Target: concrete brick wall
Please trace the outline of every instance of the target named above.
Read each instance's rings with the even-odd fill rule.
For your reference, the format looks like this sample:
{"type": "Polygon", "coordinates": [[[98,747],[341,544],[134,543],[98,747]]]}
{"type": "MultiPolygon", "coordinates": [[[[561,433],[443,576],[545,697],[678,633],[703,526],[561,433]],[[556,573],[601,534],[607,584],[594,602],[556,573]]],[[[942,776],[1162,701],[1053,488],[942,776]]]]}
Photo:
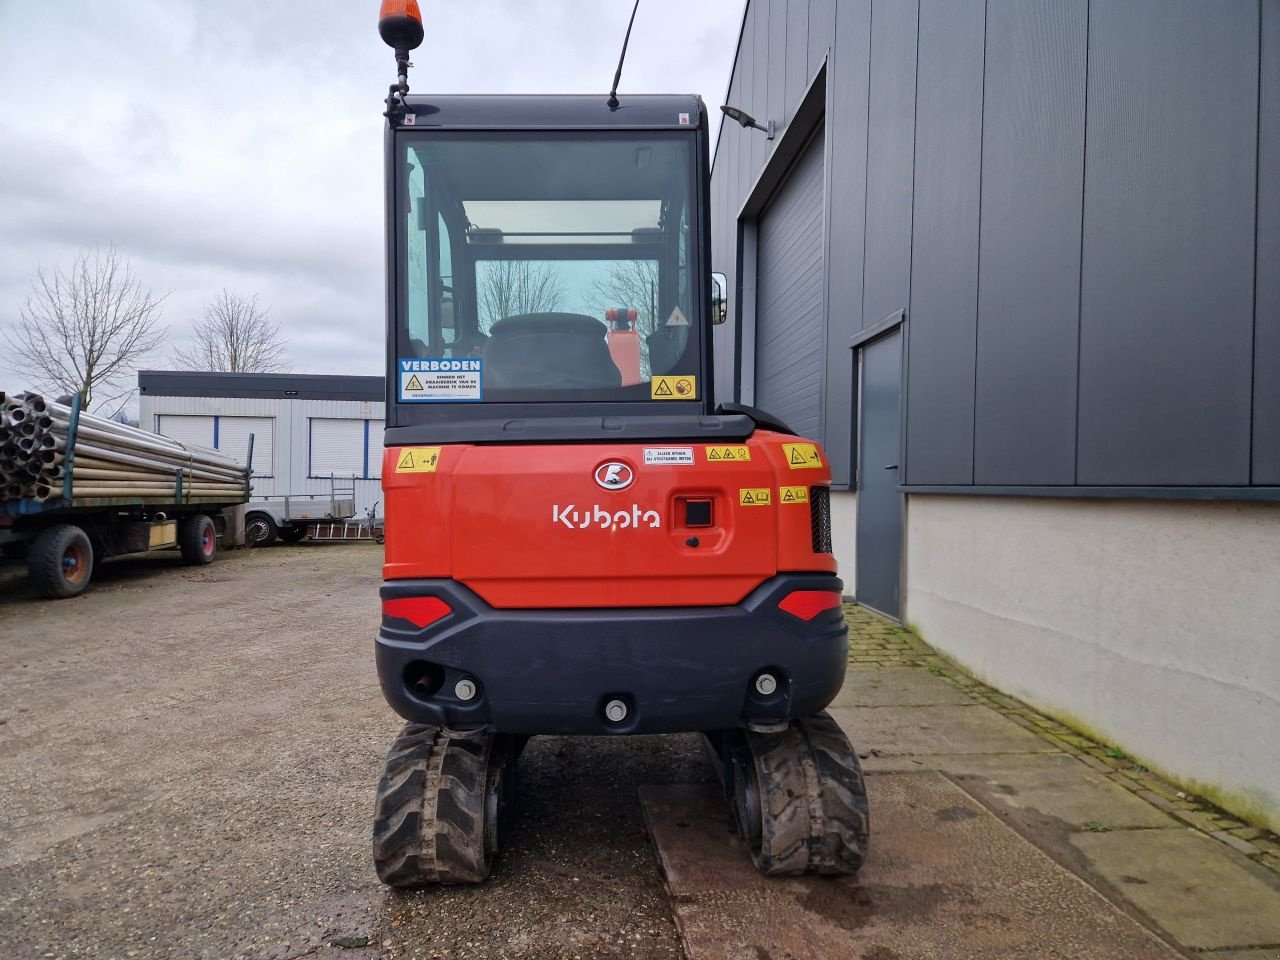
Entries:
{"type": "Polygon", "coordinates": [[[907,500],[906,620],[929,642],[989,683],[1118,746],[1149,765],[1188,783],[1222,806],[1280,828],[1280,505],[912,495],[907,500]]]}

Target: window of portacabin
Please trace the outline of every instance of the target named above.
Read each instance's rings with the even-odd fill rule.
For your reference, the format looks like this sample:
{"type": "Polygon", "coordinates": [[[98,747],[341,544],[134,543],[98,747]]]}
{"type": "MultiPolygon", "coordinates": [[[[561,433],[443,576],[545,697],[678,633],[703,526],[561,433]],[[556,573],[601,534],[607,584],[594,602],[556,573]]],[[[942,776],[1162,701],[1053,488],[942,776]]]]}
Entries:
{"type": "Polygon", "coordinates": [[[385,420],[376,418],[309,417],[308,422],[307,479],[328,480],[381,480],[382,450],[381,438],[385,420]],[[359,453],[351,457],[350,462],[339,465],[333,464],[331,469],[325,470],[325,464],[316,464],[315,427],[317,421],[329,423],[360,424],[361,449],[359,453]]]}

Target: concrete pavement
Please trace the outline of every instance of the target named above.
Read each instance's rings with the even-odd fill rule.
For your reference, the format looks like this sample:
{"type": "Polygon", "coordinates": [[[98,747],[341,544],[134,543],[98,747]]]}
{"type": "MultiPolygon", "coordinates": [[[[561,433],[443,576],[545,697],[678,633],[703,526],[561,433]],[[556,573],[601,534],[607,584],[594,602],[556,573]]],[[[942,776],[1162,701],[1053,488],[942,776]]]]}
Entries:
{"type": "Polygon", "coordinates": [[[913,958],[1128,958],[1194,956],[1215,960],[1276,960],[1280,955],[1280,873],[1272,869],[1275,838],[1215,811],[1109,749],[962,675],[903,629],[856,607],[848,609],[854,640],[848,681],[831,711],[863,756],[872,808],[873,837],[870,861],[856,880],[766,880],[756,875],[740,842],[726,830],[730,813],[716,791],[705,786],[646,788],[641,793],[689,960],[781,960],[791,957],[909,960],[913,958]]]}

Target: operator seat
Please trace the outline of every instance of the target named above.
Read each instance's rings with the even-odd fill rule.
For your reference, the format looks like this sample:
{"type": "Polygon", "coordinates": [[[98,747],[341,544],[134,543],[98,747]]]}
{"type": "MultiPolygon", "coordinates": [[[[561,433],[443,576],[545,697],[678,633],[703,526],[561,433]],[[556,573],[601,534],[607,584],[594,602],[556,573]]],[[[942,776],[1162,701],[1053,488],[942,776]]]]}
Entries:
{"type": "Polygon", "coordinates": [[[489,332],[489,339],[482,350],[485,389],[604,389],[621,387],[622,377],[612,358],[605,338],[607,329],[602,322],[586,315],[557,312],[545,312],[510,316],[495,322],[489,332]]]}

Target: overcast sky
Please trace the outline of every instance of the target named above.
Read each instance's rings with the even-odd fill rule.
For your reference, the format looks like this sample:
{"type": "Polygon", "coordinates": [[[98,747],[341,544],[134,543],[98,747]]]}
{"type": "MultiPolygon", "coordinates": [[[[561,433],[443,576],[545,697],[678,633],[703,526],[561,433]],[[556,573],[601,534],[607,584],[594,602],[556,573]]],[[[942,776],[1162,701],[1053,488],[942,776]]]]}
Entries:
{"type": "MultiPolygon", "coordinates": [[[[37,266],[69,265],[77,249],[113,243],[151,290],[169,295],[164,308],[170,343],[145,366],[163,369],[208,299],[221,288],[258,296],[284,328],[292,370],[310,373],[383,373],[382,100],[394,75],[394,58],[376,35],[378,0],[0,0],[0,325],[15,320],[37,266]]],[[[607,92],[632,0],[420,0],[427,32],[409,79],[414,93],[607,92]]],[[[715,115],[727,86],[744,0],[641,0],[620,92],[699,93],[715,115]]],[[[0,389],[24,390],[6,355],[0,345],[0,389]]]]}

